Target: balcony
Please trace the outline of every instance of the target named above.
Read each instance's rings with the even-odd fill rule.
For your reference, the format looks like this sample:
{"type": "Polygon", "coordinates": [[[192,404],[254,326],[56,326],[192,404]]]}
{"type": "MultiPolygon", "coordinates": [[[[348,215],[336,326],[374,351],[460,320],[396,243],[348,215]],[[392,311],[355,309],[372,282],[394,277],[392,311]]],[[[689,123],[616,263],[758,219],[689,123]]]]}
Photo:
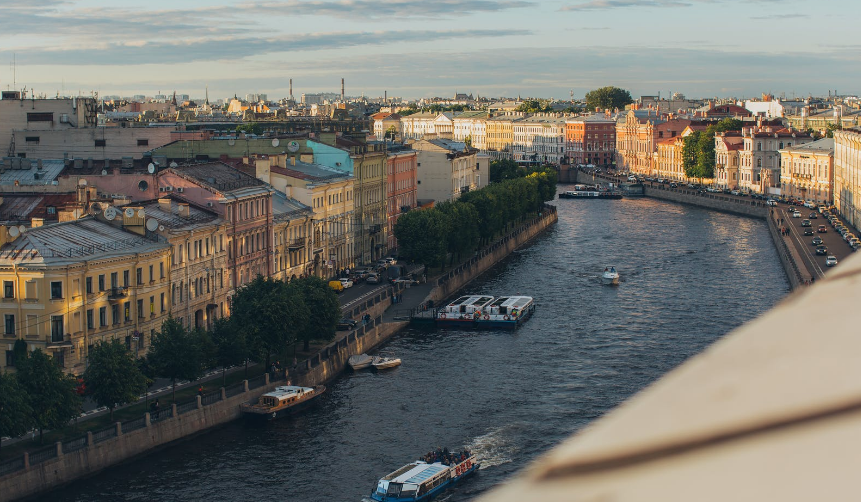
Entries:
{"type": "Polygon", "coordinates": [[[118,301],[127,298],[127,287],[114,287],[108,290],[108,301],[118,301]]]}
{"type": "Polygon", "coordinates": [[[302,250],[305,246],[306,240],[303,236],[295,239],[288,244],[288,249],[291,251],[302,250]]]}
{"type": "Polygon", "coordinates": [[[368,231],[370,235],[373,235],[381,232],[381,225],[370,225],[368,231]]]}

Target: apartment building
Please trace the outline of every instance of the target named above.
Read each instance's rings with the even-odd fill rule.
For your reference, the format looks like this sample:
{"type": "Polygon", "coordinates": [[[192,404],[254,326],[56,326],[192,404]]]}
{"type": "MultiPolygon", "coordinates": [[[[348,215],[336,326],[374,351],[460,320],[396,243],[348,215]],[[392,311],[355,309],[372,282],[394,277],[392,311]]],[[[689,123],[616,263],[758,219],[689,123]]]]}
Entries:
{"type": "Polygon", "coordinates": [[[524,114],[515,112],[506,112],[498,115],[490,115],[485,123],[486,139],[486,153],[496,160],[513,160],[514,124],[524,120],[525,118],[524,114]]]}
{"type": "Polygon", "coordinates": [[[657,150],[657,143],[662,140],[677,137],[693,122],[687,119],[669,118],[663,115],[658,115],[652,110],[632,110],[616,123],[616,165],[618,169],[649,175],[654,175],[657,150]]]}
{"type": "Polygon", "coordinates": [[[851,129],[834,132],[834,188],[833,192],[834,204],[839,212],[851,225],[857,229],[861,228],[861,129],[851,129]]]}
{"type": "Polygon", "coordinates": [[[404,139],[420,139],[426,136],[432,136],[451,137],[454,128],[453,123],[453,112],[438,113],[428,112],[421,112],[410,115],[401,118],[402,133],[404,139]]]}
{"type": "Polygon", "coordinates": [[[819,204],[831,205],[833,200],[834,162],[834,138],[824,138],[798,146],[779,150],[780,158],[780,180],[781,194],[799,198],[803,200],[812,200],[819,204]]]}
{"type": "Polygon", "coordinates": [[[744,139],[740,131],[728,131],[719,133],[715,135],[715,175],[714,182],[718,187],[732,189],[737,189],[739,185],[740,152],[744,147],[744,139]]]}
{"type": "Polygon", "coordinates": [[[452,116],[453,128],[452,139],[455,141],[469,142],[470,146],[481,151],[486,151],[487,147],[486,122],[488,118],[488,113],[484,111],[467,111],[452,116]]]}
{"type": "Polygon", "coordinates": [[[280,191],[275,191],[272,198],[274,222],[274,229],[273,244],[275,256],[273,278],[287,281],[308,275],[310,237],[313,233],[313,210],[308,206],[280,191]]]}
{"type": "Polygon", "coordinates": [[[742,128],[742,135],[745,144],[739,154],[739,189],[761,193],[772,193],[772,189],[779,188],[781,172],[779,150],[812,142],[811,136],[807,133],[770,125],[758,125],[742,128]]]}
{"type": "Polygon", "coordinates": [[[411,146],[417,153],[417,198],[422,199],[428,199],[440,202],[459,198],[462,193],[481,188],[488,183],[487,176],[482,176],[482,158],[486,161],[487,157],[479,158],[478,150],[467,147],[464,143],[441,139],[415,141],[411,146]]]}
{"type": "Polygon", "coordinates": [[[565,141],[566,119],[560,115],[552,114],[537,114],[512,123],[513,135],[512,149],[514,161],[526,162],[547,163],[559,165],[565,156],[565,141]]]}
{"type": "Polygon", "coordinates": [[[170,270],[170,245],[151,235],[141,235],[143,220],[135,207],[129,216],[112,208],[107,214],[114,220],[109,223],[103,215],[27,229],[24,233],[16,227],[0,226],[0,280],[4,286],[0,312],[4,320],[2,340],[5,344],[6,356],[0,360],[0,372],[14,365],[12,349],[16,339],[23,339],[31,350],[39,348],[49,353],[65,371],[79,375],[85,370],[89,351],[96,342],[117,339],[121,340],[136,353],[143,354],[169,312],[170,270]]]}
{"type": "Polygon", "coordinates": [[[398,145],[389,145],[387,149],[387,246],[390,251],[397,248],[397,241],[394,234],[394,227],[400,215],[416,207],[417,203],[417,152],[406,146],[398,145]]]}
{"type": "Polygon", "coordinates": [[[593,114],[586,116],[569,118],[565,122],[565,154],[570,164],[575,165],[592,165],[604,167],[612,165],[615,159],[616,135],[616,121],[605,114],[593,114]]]}

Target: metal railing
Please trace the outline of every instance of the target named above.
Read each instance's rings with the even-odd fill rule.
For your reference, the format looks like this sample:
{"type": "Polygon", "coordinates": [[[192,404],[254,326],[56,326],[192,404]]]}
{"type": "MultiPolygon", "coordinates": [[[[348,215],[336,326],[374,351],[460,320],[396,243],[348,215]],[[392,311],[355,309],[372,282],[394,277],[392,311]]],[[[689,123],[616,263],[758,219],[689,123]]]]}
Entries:
{"type": "Polygon", "coordinates": [[[25,464],[23,455],[17,457],[0,463],[0,476],[14,472],[24,469],[25,464]]]}
{"type": "Polygon", "coordinates": [[[193,399],[195,400],[176,405],[177,414],[180,415],[197,409],[197,398],[193,399]]]}
{"type": "Polygon", "coordinates": [[[93,433],[93,442],[97,443],[116,437],[117,433],[116,427],[117,426],[113,425],[109,427],[98,431],[93,433]]]}
{"type": "Polygon", "coordinates": [[[146,427],[146,423],[144,415],[142,417],[124,422],[121,424],[122,432],[126,433],[146,427]]]}
{"type": "Polygon", "coordinates": [[[248,388],[251,389],[255,389],[264,385],[265,385],[265,375],[261,375],[248,380],[248,388]]]}
{"type": "Polygon", "coordinates": [[[86,435],[73,439],[63,442],[62,447],[63,453],[69,453],[77,451],[86,448],[88,444],[87,437],[86,435]]]}
{"type": "Polygon", "coordinates": [[[218,391],[211,393],[202,396],[201,401],[203,406],[207,406],[222,400],[222,395],[220,389],[218,391]]]}
{"type": "Polygon", "coordinates": [[[150,413],[150,424],[154,423],[165,420],[165,419],[172,418],[173,414],[172,412],[172,408],[168,408],[150,413]]]}
{"type": "Polygon", "coordinates": [[[243,382],[239,382],[241,383],[236,384],[225,389],[225,395],[229,398],[241,394],[245,392],[245,386],[243,382]]]}
{"type": "Polygon", "coordinates": [[[50,447],[30,453],[29,457],[31,465],[33,465],[57,457],[57,449],[55,445],[50,447]]]}

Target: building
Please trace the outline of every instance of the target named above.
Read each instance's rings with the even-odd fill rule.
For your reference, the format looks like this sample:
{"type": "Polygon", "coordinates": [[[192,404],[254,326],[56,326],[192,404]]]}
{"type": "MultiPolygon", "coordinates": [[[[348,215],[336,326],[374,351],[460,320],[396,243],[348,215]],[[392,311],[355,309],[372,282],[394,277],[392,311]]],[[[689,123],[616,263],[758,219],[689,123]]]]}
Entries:
{"type": "Polygon", "coordinates": [[[417,152],[417,199],[429,199],[438,202],[458,199],[462,193],[481,188],[487,185],[487,176],[481,176],[482,170],[481,161],[487,162],[487,157],[479,158],[478,150],[466,147],[465,143],[442,139],[418,140],[410,146],[417,152]]]}
{"type": "Polygon", "coordinates": [[[657,150],[655,157],[655,166],[653,171],[656,176],[686,182],[690,181],[684,170],[683,150],[685,141],[685,138],[696,132],[704,132],[708,128],[707,124],[694,122],[689,125],[678,136],[663,139],[656,142],[657,150]]]}
{"type": "Polygon", "coordinates": [[[491,114],[485,122],[486,138],[486,153],[496,160],[513,160],[514,156],[512,147],[514,140],[514,124],[519,122],[525,120],[525,115],[517,112],[506,112],[496,115],[491,114]]]}
{"type": "Polygon", "coordinates": [[[449,112],[440,113],[428,112],[422,112],[402,117],[401,120],[401,128],[404,139],[420,139],[426,136],[439,136],[443,137],[453,134],[453,113],[449,112]]]}
{"type": "Polygon", "coordinates": [[[287,281],[306,276],[310,262],[309,261],[309,236],[313,235],[313,210],[308,206],[282,192],[275,191],[272,197],[274,221],[274,230],[273,243],[275,259],[273,278],[287,281]]]}
{"type": "Polygon", "coordinates": [[[568,118],[565,123],[565,151],[568,162],[573,165],[592,165],[606,167],[612,165],[615,159],[616,134],[616,121],[603,114],[593,114],[587,116],[568,118]]]}
{"type": "Polygon", "coordinates": [[[743,190],[767,194],[773,192],[780,187],[780,155],[779,150],[811,142],[812,138],[807,133],[770,125],[758,125],[742,128],[742,135],[744,139],[744,146],[739,155],[739,182],[738,187],[743,190]]]}
{"type": "Polygon", "coordinates": [[[468,111],[457,114],[453,118],[453,128],[452,139],[455,141],[461,141],[468,142],[470,146],[481,151],[487,151],[486,122],[488,117],[488,113],[483,111],[468,111]]]}
{"type": "Polygon", "coordinates": [[[739,119],[753,116],[751,112],[742,106],[730,103],[716,104],[710,100],[702,115],[707,119],[719,120],[726,118],[737,118],[739,119]]]}
{"type": "Polygon", "coordinates": [[[719,133],[715,135],[715,184],[722,188],[737,189],[739,185],[740,152],[744,147],[744,139],[741,132],[737,131],[728,131],[719,133]]]}
{"type": "Polygon", "coordinates": [[[49,353],[64,371],[79,375],[85,370],[89,351],[96,342],[119,339],[136,353],[142,354],[150,344],[152,334],[159,330],[169,311],[169,288],[170,246],[157,237],[145,235],[136,209],[130,218],[121,211],[111,223],[91,217],[32,228],[23,233],[14,227],[0,227],[0,278],[3,284],[3,299],[0,310],[4,320],[3,339],[7,356],[0,360],[0,371],[14,364],[12,349],[16,339],[25,340],[30,351],[39,348],[49,353]]]}
{"type": "Polygon", "coordinates": [[[407,147],[391,145],[387,148],[387,247],[390,252],[397,248],[397,241],[394,234],[394,227],[400,215],[416,207],[417,203],[417,152],[407,147]]]}
{"type": "Polygon", "coordinates": [[[834,159],[834,138],[824,138],[801,145],[779,150],[780,160],[780,180],[781,194],[805,200],[812,200],[818,204],[832,205],[833,199],[834,159]]]}
{"type": "Polygon", "coordinates": [[[653,174],[657,149],[657,143],[661,140],[678,137],[693,121],[686,119],[671,118],[657,115],[653,110],[632,110],[616,123],[616,165],[618,169],[643,174],[653,174]]]}
{"type": "Polygon", "coordinates": [[[547,163],[560,165],[565,155],[566,119],[560,115],[540,113],[523,119],[512,124],[513,134],[512,148],[514,160],[520,162],[526,162],[547,163]]]}
{"type": "Polygon", "coordinates": [[[861,228],[861,129],[853,129],[834,132],[834,188],[833,192],[834,202],[838,212],[845,218],[850,225],[857,229],[861,228]]]}
{"type": "Polygon", "coordinates": [[[372,115],[374,136],[379,140],[389,139],[390,141],[402,135],[402,129],[401,116],[395,113],[382,112],[372,115]]]}

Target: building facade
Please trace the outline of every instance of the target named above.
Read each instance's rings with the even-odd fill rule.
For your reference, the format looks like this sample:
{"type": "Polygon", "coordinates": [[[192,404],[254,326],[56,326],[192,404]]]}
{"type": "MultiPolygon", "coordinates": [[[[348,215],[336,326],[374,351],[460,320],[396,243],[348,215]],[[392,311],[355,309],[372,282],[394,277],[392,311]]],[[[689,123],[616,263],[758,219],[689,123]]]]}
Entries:
{"type": "Polygon", "coordinates": [[[417,199],[429,199],[439,202],[450,200],[456,200],[463,193],[480,188],[487,185],[487,179],[480,176],[481,166],[478,156],[478,150],[469,148],[463,143],[441,139],[421,140],[412,144],[413,149],[417,151],[417,199]]]}
{"type": "Polygon", "coordinates": [[[514,161],[527,162],[547,163],[559,165],[565,156],[565,141],[566,121],[564,117],[554,114],[537,114],[513,123],[513,140],[512,147],[514,161]]]}
{"type": "Polygon", "coordinates": [[[861,228],[861,129],[850,129],[852,130],[835,131],[834,136],[834,189],[833,193],[834,203],[839,213],[856,229],[861,228]]]}
{"type": "Polygon", "coordinates": [[[760,125],[742,128],[744,146],[739,155],[739,189],[767,194],[772,192],[771,188],[780,188],[780,155],[779,150],[811,142],[812,138],[806,133],[780,127],[760,125]]]}
{"type": "Polygon", "coordinates": [[[388,148],[387,153],[387,245],[389,251],[397,249],[397,241],[394,234],[394,227],[400,215],[416,207],[417,203],[417,152],[408,148],[388,148]]]}
{"type": "Polygon", "coordinates": [[[740,131],[729,131],[716,134],[715,139],[715,183],[718,187],[732,189],[737,189],[739,185],[740,152],[744,147],[744,139],[740,131]]]}
{"type": "Polygon", "coordinates": [[[605,115],[599,114],[588,115],[590,116],[569,118],[565,123],[565,145],[568,162],[573,165],[591,165],[607,167],[613,164],[615,160],[616,134],[616,121],[605,115]]]}
{"type": "Polygon", "coordinates": [[[824,138],[798,146],[779,150],[780,158],[780,178],[781,194],[805,200],[812,200],[818,204],[832,205],[833,201],[834,157],[834,138],[824,138]]]}

